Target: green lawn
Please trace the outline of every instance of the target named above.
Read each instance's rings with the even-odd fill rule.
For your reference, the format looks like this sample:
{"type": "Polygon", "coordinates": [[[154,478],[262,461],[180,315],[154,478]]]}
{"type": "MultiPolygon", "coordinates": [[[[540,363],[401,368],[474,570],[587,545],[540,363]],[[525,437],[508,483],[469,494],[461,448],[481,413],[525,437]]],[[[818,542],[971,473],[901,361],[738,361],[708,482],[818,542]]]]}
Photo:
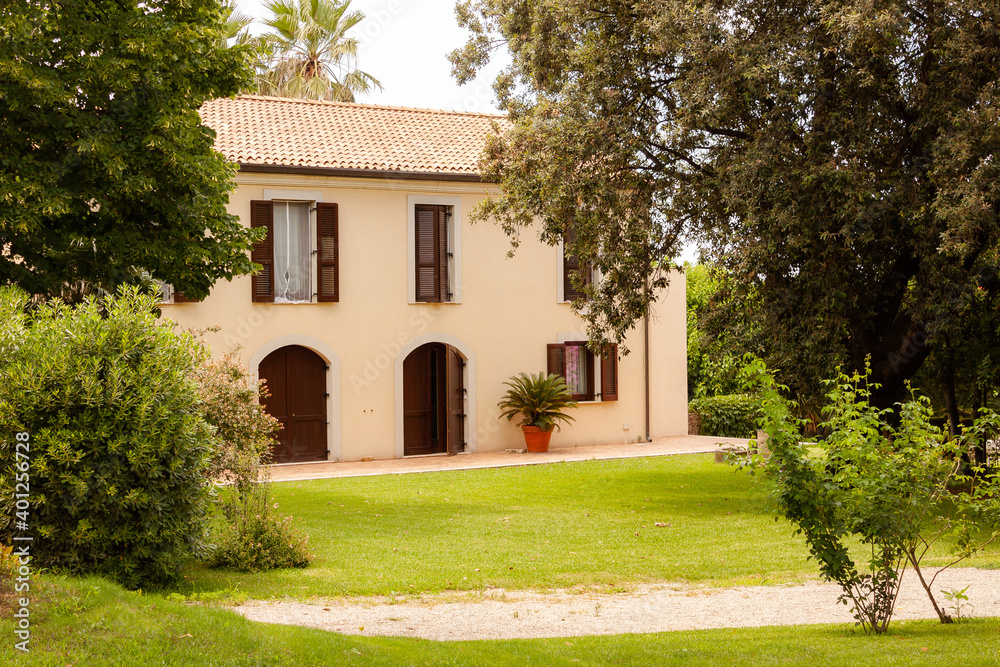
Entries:
{"type": "MultiPolygon", "coordinates": [[[[681,581],[721,585],[778,583],[817,576],[816,564],[808,559],[804,542],[784,520],[776,521],[765,488],[728,466],[713,464],[711,455],[689,455],[447,472],[336,479],[273,484],[273,492],[282,512],[291,513],[307,533],[316,558],[310,568],[249,575],[196,567],[189,570],[182,592],[236,590],[252,598],[407,594],[448,591],[474,591],[493,586],[515,589],[578,587],[624,590],[636,582],[681,581]]],[[[1000,567],[997,550],[973,563],[985,567],[1000,567]]]]}
{"type": "Polygon", "coordinates": [[[103,580],[45,577],[46,592],[33,608],[31,653],[15,655],[9,617],[4,614],[0,663],[37,666],[94,665],[232,665],[236,666],[321,665],[715,665],[728,664],[751,665],[987,665],[1000,663],[1000,619],[976,620],[946,627],[931,621],[895,623],[889,636],[861,636],[848,625],[787,627],[532,640],[445,642],[392,638],[345,636],[316,630],[252,623],[233,613],[210,606],[171,601],[162,595],[129,593],[103,580]]]}

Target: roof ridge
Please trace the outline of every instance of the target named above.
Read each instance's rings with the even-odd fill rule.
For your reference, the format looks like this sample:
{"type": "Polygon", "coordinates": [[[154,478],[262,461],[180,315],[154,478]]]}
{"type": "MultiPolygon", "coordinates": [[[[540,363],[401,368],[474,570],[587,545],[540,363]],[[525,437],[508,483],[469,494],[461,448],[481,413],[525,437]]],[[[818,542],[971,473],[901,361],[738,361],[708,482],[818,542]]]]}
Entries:
{"type": "Polygon", "coordinates": [[[238,100],[242,99],[301,104],[308,104],[326,106],[341,106],[351,108],[361,108],[447,115],[479,117],[501,119],[508,118],[507,114],[501,114],[467,111],[398,106],[324,100],[319,100],[247,94],[243,94],[232,98],[219,98],[210,101],[221,101],[225,99],[233,99],[238,100]]]}

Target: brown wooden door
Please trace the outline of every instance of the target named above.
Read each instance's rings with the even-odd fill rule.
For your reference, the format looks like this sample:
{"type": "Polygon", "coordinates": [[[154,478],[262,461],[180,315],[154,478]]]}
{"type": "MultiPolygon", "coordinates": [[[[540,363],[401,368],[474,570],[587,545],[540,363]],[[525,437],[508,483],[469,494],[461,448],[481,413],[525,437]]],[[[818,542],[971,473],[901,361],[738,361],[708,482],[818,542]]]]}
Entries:
{"type": "Polygon", "coordinates": [[[408,355],[403,364],[403,404],[404,456],[421,455],[447,452],[446,346],[439,343],[431,343],[419,347],[408,355]]]}
{"type": "Polygon", "coordinates": [[[272,463],[282,463],[323,460],[327,459],[326,365],[323,359],[309,349],[299,346],[287,346],[269,354],[259,365],[259,377],[267,382],[269,395],[264,402],[266,410],[279,421],[281,428],[277,437],[278,443],[272,448],[272,463]]]}
{"type": "Polygon", "coordinates": [[[465,432],[464,423],[465,415],[464,411],[465,395],[463,376],[465,362],[454,347],[448,346],[446,352],[446,373],[447,385],[446,389],[447,415],[447,435],[448,453],[454,455],[464,450],[465,443],[464,436],[465,432]]]}

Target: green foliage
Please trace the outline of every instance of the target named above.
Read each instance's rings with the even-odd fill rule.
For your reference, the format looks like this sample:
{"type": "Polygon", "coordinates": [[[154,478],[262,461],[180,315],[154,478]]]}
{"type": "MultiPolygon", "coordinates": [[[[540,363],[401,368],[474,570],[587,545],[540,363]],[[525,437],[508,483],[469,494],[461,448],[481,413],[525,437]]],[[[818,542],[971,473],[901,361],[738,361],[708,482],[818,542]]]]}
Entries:
{"type": "Polygon", "coordinates": [[[756,431],[757,423],[761,413],[761,402],[758,397],[746,394],[732,394],[734,395],[712,396],[689,401],[689,410],[702,416],[700,434],[721,437],[753,437],[756,431]]]}
{"type": "Polygon", "coordinates": [[[497,406],[501,408],[500,416],[511,420],[518,414],[522,415],[521,425],[531,425],[539,427],[545,432],[560,428],[558,421],[571,422],[575,419],[564,411],[575,407],[579,404],[571,398],[571,393],[562,376],[540,373],[535,375],[520,373],[504,383],[509,388],[497,406]]]}
{"type": "Polygon", "coordinates": [[[277,517],[272,511],[278,507],[278,503],[270,503],[269,483],[264,482],[236,496],[235,509],[229,516],[230,522],[212,553],[211,562],[212,567],[223,567],[242,572],[253,572],[290,567],[306,567],[313,557],[308,551],[308,535],[298,535],[291,525],[291,517],[277,517]]]}
{"type": "Polygon", "coordinates": [[[516,245],[520,235],[538,223],[542,240],[554,244],[572,229],[571,254],[599,269],[603,280],[589,288],[585,313],[592,340],[621,339],[668,280],[668,259],[679,254],[680,239],[696,237],[734,281],[730,301],[753,326],[732,328],[749,351],[760,346],[797,395],[822,401],[824,379],[839,365],[860,370],[870,355],[878,405],[890,407],[929,353],[938,334],[964,319],[964,305],[978,288],[997,291],[1000,194],[998,183],[1000,46],[995,27],[1000,19],[999,0],[929,0],[919,3],[805,0],[627,2],[467,0],[458,7],[459,23],[470,32],[467,45],[451,54],[454,75],[463,83],[485,67],[495,49],[507,48],[511,57],[494,86],[513,126],[500,128],[483,153],[480,171],[501,190],[475,210],[474,217],[498,222],[516,245]]]}
{"type": "Polygon", "coordinates": [[[211,446],[211,429],[201,417],[196,386],[191,376],[203,359],[203,351],[191,335],[174,333],[173,323],[156,320],[156,298],[127,287],[100,303],[90,296],[76,309],[55,301],[25,313],[26,295],[10,288],[0,289],[0,514],[0,539],[8,541],[14,531],[15,433],[30,434],[30,532],[35,537],[31,551],[37,565],[73,572],[98,572],[134,588],[175,582],[182,562],[190,555],[202,553],[208,495],[204,473],[211,446]]]}
{"type": "Polygon", "coordinates": [[[266,388],[254,379],[232,351],[219,360],[206,362],[195,371],[203,418],[215,429],[213,451],[206,473],[208,478],[217,482],[232,485],[238,494],[244,494],[257,482],[261,464],[270,458],[270,449],[276,433],[280,426],[277,420],[266,412],[261,399],[266,396],[266,388]]]}
{"type": "Polygon", "coordinates": [[[60,294],[75,300],[82,293],[156,279],[172,284],[191,298],[203,298],[216,280],[250,273],[254,267],[246,254],[258,234],[242,226],[225,208],[236,168],[213,150],[214,133],[200,122],[198,110],[206,100],[233,95],[249,82],[249,46],[224,47],[224,13],[218,0],[136,0],[47,3],[31,0],[0,4],[0,180],[0,284],[13,283],[33,294],[60,294]]]}
{"type": "Polygon", "coordinates": [[[377,79],[357,68],[357,38],[347,36],[348,31],[366,18],[362,12],[349,10],[351,0],[274,0],[265,4],[272,16],[263,23],[275,32],[264,35],[273,57],[258,77],[257,86],[259,94],[286,97],[355,102],[354,93],[366,93],[382,86],[377,79]]]}
{"type": "MultiPolygon", "coordinates": [[[[803,534],[825,578],[837,582],[843,590],[842,602],[852,604],[856,619],[867,631],[885,632],[893,614],[902,569],[908,562],[914,569],[942,622],[952,620],[939,607],[919,565],[930,547],[945,534],[955,541],[958,562],[997,537],[1000,508],[997,479],[971,479],[959,475],[962,451],[968,451],[969,442],[998,425],[997,415],[985,415],[963,438],[950,441],[930,422],[931,412],[926,398],[915,398],[899,406],[898,420],[892,418],[892,411],[872,407],[869,374],[840,375],[831,383],[824,427],[829,429],[825,457],[811,456],[799,437],[802,422],[792,416],[791,406],[760,360],[751,361],[746,371],[761,390],[763,399],[763,425],[772,455],[766,463],[765,473],[774,483],[774,497],[781,512],[803,534]],[[867,568],[858,567],[844,542],[849,535],[858,538],[868,549],[867,568]],[[963,484],[966,490],[950,491],[950,484],[963,484]]],[[[751,463],[764,464],[757,457],[751,463]]]]}
{"type": "Polygon", "coordinates": [[[731,347],[731,337],[725,332],[710,332],[705,325],[718,308],[717,297],[720,287],[720,272],[711,265],[702,263],[694,265],[684,264],[686,283],[688,390],[689,399],[738,393],[739,389],[740,354],[731,347]]]}

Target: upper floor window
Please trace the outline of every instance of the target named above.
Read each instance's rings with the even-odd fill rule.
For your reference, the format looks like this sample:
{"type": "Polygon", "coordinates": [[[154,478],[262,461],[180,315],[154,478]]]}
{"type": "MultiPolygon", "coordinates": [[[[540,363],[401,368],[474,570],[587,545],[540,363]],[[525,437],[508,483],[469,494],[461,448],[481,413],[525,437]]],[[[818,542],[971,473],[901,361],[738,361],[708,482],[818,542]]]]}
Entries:
{"type": "Polygon", "coordinates": [[[451,255],[449,240],[449,218],[452,214],[450,207],[439,205],[416,205],[415,210],[415,281],[416,289],[415,300],[419,302],[450,302],[453,296],[450,285],[449,267],[451,255]]]}
{"type": "Polygon", "coordinates": [[[314,299],[321,302],[334,302],[339,300],[339,275],[338,204],[320,202],[311,210],[310,202],[265,200],[251,202],[251,227],[263,227],[267,229],[266,237],[254,246],[251,259],[263,267],[252,278],[252,300],[258,302],[293,303],[310,302],[314,299]],[[312,228],[311,213],[316,210],[315,237],[312,228]]]}
{"type": "Polygon", "coordinates": [[[409,195],[407,199],[408,212],[408,298],[410,303],[462,303],[461,285],[462,258],[461,253],[461,198],[453,196],[423,195],[409,195]]]}
{"type": "Polygon", "coordinates": [[[583,288],[593,281],[593,272],[587,263],[579,261],[575,256],[569,253],[568,246],[572,239],[572,234],[568,232],[563,241],[561,254],[562,266],[561,274],[562,280],[562,301],[572,302],[586,297],[583,288]],[[579,287],[575,284],[579,280],[579,287]]]}

